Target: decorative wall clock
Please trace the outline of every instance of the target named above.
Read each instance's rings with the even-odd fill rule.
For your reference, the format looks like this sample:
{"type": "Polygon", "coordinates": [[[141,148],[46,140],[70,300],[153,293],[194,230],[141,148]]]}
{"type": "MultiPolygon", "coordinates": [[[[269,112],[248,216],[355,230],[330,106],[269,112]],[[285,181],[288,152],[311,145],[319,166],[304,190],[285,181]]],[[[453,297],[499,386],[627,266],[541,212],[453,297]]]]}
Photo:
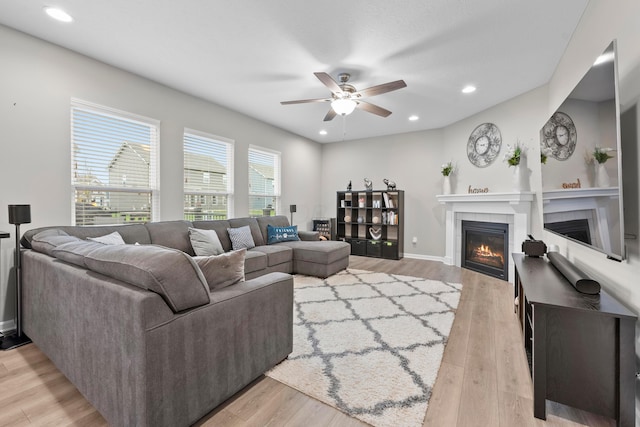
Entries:
{"type": "Polygon", "coordinates": [[[556,112],[543,127],[541,139],[541,152],[548,152],[554,158],[561,161],[570,158],[574,151],[577,141],[577,134],[575,126],[571,118],[566,114],[562,112],[556,112]]]}
{"type": "Polygon", "coordinates": [[[501,134],[497,126],[491,123],[485,123],[476,127],[470,135],[467,146],[467,154],[470,162],[476,166],[481,168],[486,167],[494,161],[500,152],[502,139],[501,134]]]}

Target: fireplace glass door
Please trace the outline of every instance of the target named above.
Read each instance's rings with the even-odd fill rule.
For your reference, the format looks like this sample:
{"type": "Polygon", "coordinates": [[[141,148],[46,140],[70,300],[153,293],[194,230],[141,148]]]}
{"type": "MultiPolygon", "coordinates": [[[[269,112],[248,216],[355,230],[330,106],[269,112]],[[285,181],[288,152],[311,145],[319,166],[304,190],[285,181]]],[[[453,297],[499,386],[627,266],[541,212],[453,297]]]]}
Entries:
{"type": "Polygon", "coordinates": [[[470,221],[462,221],[462,267],[505,280],[508,278],[508,224],[470,221]]]}

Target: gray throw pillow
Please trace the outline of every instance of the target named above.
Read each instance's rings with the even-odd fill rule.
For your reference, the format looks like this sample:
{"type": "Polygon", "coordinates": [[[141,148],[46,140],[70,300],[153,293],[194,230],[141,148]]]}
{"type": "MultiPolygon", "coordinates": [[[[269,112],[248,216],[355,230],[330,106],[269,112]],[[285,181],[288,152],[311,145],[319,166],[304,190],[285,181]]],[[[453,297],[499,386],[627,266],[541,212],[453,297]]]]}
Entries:
{"type": "Polygon", "coordinates": [[[97,237],[89,237],[86,239],[96,242],[107,245],[122,245],[126,244],[123,239],[121,235],[116,231],[111,233],[103,236],[97,237]]]}
{"type": "Polygon", "coordinates": [[[189,227],[189,236],[192,247],[196,256],[206,256],[219,255],[224,253],[224,250],[216,232],[213,230],[206,230],[189,227]]]}
{"type": "Polygon", "coordinates": [[[246,225],[241,227],[227,229],[232,245],[233,250],[239,250],[244,248],[249,249],[254,248],[255,244],[252,236],[250,226],[246,225]]]}
{"type": "Polygon", "coordinates": [[[206,278],[210,290],[220,289],[245,280],[244,272],[244,268],[246,253],[246,248],[241,250],[229,252],[216,256],[209,256],[205,257],[199,256],[194,257],[194,259],[206,278]]]}

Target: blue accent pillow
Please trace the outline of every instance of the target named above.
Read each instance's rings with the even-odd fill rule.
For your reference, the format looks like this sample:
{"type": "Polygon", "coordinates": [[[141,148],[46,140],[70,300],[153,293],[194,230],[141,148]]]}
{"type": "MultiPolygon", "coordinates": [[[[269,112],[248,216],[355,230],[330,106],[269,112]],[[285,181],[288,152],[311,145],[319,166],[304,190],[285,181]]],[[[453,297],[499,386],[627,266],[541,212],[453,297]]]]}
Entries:
{"type": "Polygon", "coordinates": [[[288,241],[296,241],[300,240],[298,236],[297,226],[280,227],[276,227],[269,225],[267,227],[267,234],[268,240],[267,244],[271,244],[288,241]]]}

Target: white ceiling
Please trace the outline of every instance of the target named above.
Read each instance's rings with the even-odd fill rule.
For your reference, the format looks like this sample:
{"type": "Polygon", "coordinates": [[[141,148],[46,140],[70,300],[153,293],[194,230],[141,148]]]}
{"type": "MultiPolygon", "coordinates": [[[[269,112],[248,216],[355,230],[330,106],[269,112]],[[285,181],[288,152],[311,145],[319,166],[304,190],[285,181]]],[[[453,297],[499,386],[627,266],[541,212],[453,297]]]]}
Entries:
{"type": "Polygon", "coordinates": [[[0,0],[0,23],[210,101],[319,142],[329,142],[439,128],[448,125],[548,82],[589,0],[325,0],[321,2],[294,0],[181,0],[58,0],[52,3],[35,0],[0,0]],[[330,93],[312,72],[327,72],[337,79],[337,73],[346,71],[352,74],[351,82],[358,90],[402,78],[407,84],[406,88],[367,99],[394,113],[385,119],[360,110],[343,119],[337,116],[331,123],[322,121],[329,107],[326,103],[281,106],[279,101],[327,97],[330,93]],[[53,21],[42,12],[45,5],[57,5],[75,18],[73,23],[65,24],[53,21]],[[465,95],[460,91],[467,84],[478,86],[476,93],[465,95]],[[411,114],[421,118],[414,122],[408,120],[411,114]],[[325,136],[318,135],[321,128],[329,133],[325,136]]]}

